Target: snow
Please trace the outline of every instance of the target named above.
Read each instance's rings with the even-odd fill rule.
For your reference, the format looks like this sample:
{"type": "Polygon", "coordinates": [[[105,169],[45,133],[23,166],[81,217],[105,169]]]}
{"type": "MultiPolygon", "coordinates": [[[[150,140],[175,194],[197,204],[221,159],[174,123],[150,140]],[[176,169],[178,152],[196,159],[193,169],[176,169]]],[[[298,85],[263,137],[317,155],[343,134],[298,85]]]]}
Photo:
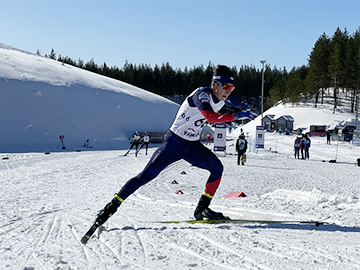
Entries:
{"type": "MultiPolygon", "coordinates": [[[[252,140],[258,118],[243,127],[249,135],[250,149],[245,167],[237,165],[234,145],[239,129],[228,135],[227,146],[227,155],[219,158],[224,166],[223,179],[210,207],[216,211],[220,211],[234,219],[303,220],[325,220],[327,224],[316,226],[311,224],[241,223],[211,224],[163,223],[159,221],[185,220],[193,218],[193,212],[204,188],[209,173],[182,161],[171,165],[152,181],[131,195],[85,246],[79,241],[91,225],[95,215],[129,179],[141,171],[147,163],[158,145],[152,144],[148,156],[143,149],[135,158],[134,151],[124,158],[125,149],[97,150],[76,152],[51,150],[49,144],[46,148],[51,154],[41,153],[42,145],[37,146],[36,151],[1,151],[0,174],[1,191],[0,212],[0,269],[19,269],[23,270],[44,269],[228,269],[360,269],[360,233],[359,168],[356,163],[360,157],[359,146],[346,142],[333,142],[328,146],[325,138],[311,137],[310,160],[298,160],[293,157],[293,143],[295,135],[286,136],[275,133],[265,133],[265,149],[254,149],[252,140]],[[243,192],[248,196],[224,199],[230,192],[243,192]],[[184,194],[174,194],[179,188],[184,194]],[[336,158],[337,163],[328,163],[336,158]],[[179,184],[172,184],[175,179],[179,184]]],[[[296,125],[308,127],[314,119],[321,119],[318,124],[326,124],[350,118],[348,113],[309,109],[299,112],[293,105],[291,111],[285,110],[286,105],[279,105],[265,113],[280,115],[293,115],[296,125]],[[316,118],[318,110],[328,116],[316,118]]],[[[49,95],[48,99],[62,96],[54,89],[45,90],[51,82],[44,83],[33,72],[26,75],[33,80],[23,80],[10,72],[3,76],[4,64],[12,61],[3,59],[5,48],[0,50],[1,100],[12,91],[3,92],[4,80],[23,86],[37,82],[36,90],[49,95]]],[[[75,69],[69,75],[58,74],[65,82],[67,75],[70,80],[76,72],[99,78],[99,86],[95,78],[91,80],[93,84],[90,89],[84,84],[81,98],[88,99],[105,79],[97,75],[75,69]]],[[[151,94],[142,91],[145,97],[141,101],[156,109],[167,103],[151,94]]],[[[16,120],[21,122],[21,117],[2,113],[0,120],[2,129],[16,120]]],[[[104,122],[104,131],[113,124],[102,119],[102,114],[110,115],[100,101],[98,115],[104,122]]],[[[18,114],[21,108],[28,108],[20,92],[16,97],[18,114]]],[[[18,63],[30,61],[27,53],[17,50],[18,63]]],[[[46,113],[41,113],[32,124],[48,123],[46,113]]],[[[145,105],[137,108],[138,116],[147,113],[145,105]]],[[[67,108],[70,114],[75,109],[72,103],[67,108]]],[[[125,100],[130,103],[129,95],[122,95],[125,100]]],[[[148,123],[156,127],[158,119],[148,123]]],[[[55,63],[39,58],[50,65],[55,63]]],[[[90,122],[94,120],[92,113],[89,117],[90,122]]],[[[168,118],[175,117],[169,111],[168,118]]],[[[11,143],[12,137],[4,137],[11,143]]],[[[66,134],[72,130],[67,126],[66,134]]]]}
{"type": "Polygon", "coordinates": [[[1,91],[0,108],[0,127],[0,152],[31,152],[56,151],[60,135],[64,135],[66,148],[72,150],[78,150],[88,138],[91,147],[97,150],[104,150],[123,149],[128,147],[128,139],[134,131],[166,132],[169,128],[179,107],[176,103],[157,95],[114,79],[109,78],[56,61],[33,54],[24,52],[0,43],[0,87],[1,91]]]}

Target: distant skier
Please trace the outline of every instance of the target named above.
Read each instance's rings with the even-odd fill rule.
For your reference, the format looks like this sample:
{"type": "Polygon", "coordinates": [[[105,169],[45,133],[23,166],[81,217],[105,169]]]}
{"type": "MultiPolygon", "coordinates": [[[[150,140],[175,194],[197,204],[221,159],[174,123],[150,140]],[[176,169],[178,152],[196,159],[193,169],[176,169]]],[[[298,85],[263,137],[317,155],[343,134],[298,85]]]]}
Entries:
{"type": "Polygon", "coordinates": [[[140,148],[137,152],[137,153],[140,152],[140,151],[145,145],[146,149],[146,156],[148,152],[148,146],[151,140],[151,138],[148,132],[145,132],[144,136],[141,139],[141,143],[142,143],[140,148]]]}
{"type": "Polygon", "coordinates": [[[205,191],[202,195],[196,208],[194,214],[195,219],[200,220],[204,218],[211,219],[226,219],[222,213],[213,211],[209,207],[211,201],[220,183],[223,170],[223,165],[216,155],[209,149],[199,141],[202,128],[208,123],[212,123],[233,121],[239,119],[248,119],[253,120],[254,118],[248,105],[234,99],[230,99],[229,96],[234,89],[234,77],[230,69],[225,66],[220,65],[215,68],[210,87],[201,87],[192,92],[185,100],[180,107],[175,119],[162,144],[154,153],[143,171],[139,173],[136,177],[130,179],[115,196],[99,213],[95,221],[94,226],[102,225],[109,217],[113,215],[124,200],[139,188],[153,179],[164,169],[171,164],[179,160],[183,159],[195,166],[208,170],[210,174],[205,186],[205,191]],[[232,113],[222,114],[217,112],[224,106],[234,107],[240,111],[232,113]]]}
{"type": "Polygon", "coordinates": [[[296,159],[297,157],[299,160],[300,156],[299,158],[300,146],[300,139],[301,138],[297,137],[294,142],[294,153],[295,151],[294,155],[296,159]]]}
{"type": "Polygon", "coordinates": [[[240,165],[240,160],[242,165],[245,165],[246,159],[247,144],[247,140],[245,139],[245,135],[243,134],[241,134],[237,140],[236,145],[236,150],[238,154],[237,160],[237,164],[240,165]]]}
{"type": "Polygon", "coordinates": [[[93,147],[89,145],[89,139],[88,139],[85,141],[83,146],[86,148],[93,148],[93,147]]]}
{"type": "Polygon", "coordinates": [[[131,143],[131,144],[127,152],[127,153],[124,154],[125,157],[135,145],[136,148],[135,151],[135,156],[137,156],[138,148],[138,147],[141,142],[141,137],[139,133],[139,131],[135,131],[131,137],[130,141],[131,143]]]}

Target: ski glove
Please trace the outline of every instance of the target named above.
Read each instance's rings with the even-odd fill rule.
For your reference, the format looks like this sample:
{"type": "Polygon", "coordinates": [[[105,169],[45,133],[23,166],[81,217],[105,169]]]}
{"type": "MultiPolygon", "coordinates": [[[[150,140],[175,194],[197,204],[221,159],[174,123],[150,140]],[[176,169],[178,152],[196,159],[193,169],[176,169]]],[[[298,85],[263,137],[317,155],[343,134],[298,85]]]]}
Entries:
{"type": "Polygon", "coordinates": [[[247,119],[254,120],[254,116],[252,115],[251,111],[248,111],[244,112],[237,112],[233,113],[234,120],[240,120],[247,119]]]}

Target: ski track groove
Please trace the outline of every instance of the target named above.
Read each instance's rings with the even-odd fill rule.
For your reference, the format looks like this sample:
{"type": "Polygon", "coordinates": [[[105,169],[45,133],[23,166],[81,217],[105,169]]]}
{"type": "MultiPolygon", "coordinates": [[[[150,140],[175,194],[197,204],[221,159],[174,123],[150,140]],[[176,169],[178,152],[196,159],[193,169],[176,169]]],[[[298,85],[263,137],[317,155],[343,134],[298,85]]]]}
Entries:
{"type": "MultiPolygon", "coordinates": [[[[294,239],[291,246],[280,241],[283,236],[278,237],[274,232],[271,233],[271,237],[267,236],[267,232],[264,232],[267,237],[257,238],[257,246],[252,249],[264,254],[268,254],[271,256],[276,256],[283,259],[286,258],[286,259],[295,263],[300,264],[304,256],[309,256],[315,260],[322,261],[331,261],[335,263],[338,259],[338,255],[328,255],[329,249],[318,247],[317,246],[316,250],[307,248],[306,244],[302,243],[301,235],[297,235],[293,234],[289,235],[294,239]],[[288,250],[286,254],[280,252],[284,250],[288,250]],[[272,247],[270,248],[272,249],[259,247],[260,246],[272,247]]],[[[347,257],[343,258],[341,266],[347,265],[352,266],[358,259],[355,255],[353,260],[347,257]],[[347,258],[347,262],[343,261],[347,258]],[[353,261],[353,263],[350,262],[353,261]]],[[[339,249],[335,246],[330,249],[339,249]]]]}
{"type": "Polygon", "coordinates": [[[73,225],[71,221],[67,218],[66,219],[68,228],[69,228],[73,236],[77,241],[78,245],[80,246],[86,261],[87,265],[90,266],[90,262],[89,255],[85,246],[81,243],[81,239],[78,237],[76,233],[73,225]]]}
{"type": "MultiPolygon", "coordinates": [[[[146,254],[146,248],[143,241],[140,236],[137,227],[136,229],[136,225],[131,225],[133,226],[128,226],[122,229],[121,236],[122,241],[121,246],[121,257],[123,258],[128,257],[128,255],[124,253],[129,252],[125,246],[129,243],[127,239],[134,237],[137,239],[139,244],[141,248],[141,255],[143,263],[144,264],[140,267],[148,266],[146,254]]],[[[137,256],[137,260],[138,262],[138,258],[137,256]]]]}
{"type": "Polygon", "coordinates": [[[121,247],[120,253],[120,257],[122,258],[126,258],[124,257],[126,256],[124,252],[125,252],[125,246],[124,235],[124,231],[122,231],[121,234],[119,246],[121,247]]]}
{"type": "Polygon", "coordinates": [[[60,213],[55,213],[57,214],[53,214],[55,215],[53,216],[51,224],[50,223],[50,228],[44,240],[44,244],[43,242],[44,245],[48,240],[55,226],[55,223],[57,218],[59,214],[60,213]]]}
{"type": "Polygon", "coordinates": [[[47,269],[35,255],[36,254],[32,254],[32,256],[35,260],[40,266],[40,267],[45,270],[49,270],[51,269],[47,269]]]}
{"type": "MultiPolygon", "coordinates": [[[[13,179],[20,178],[22,177],[15,177],[18,176],[23,176],[18,171],[19,168],[16,168],[12,162],[11,165],[12,169],[11,167],[10,169],[8,164],[6,164],[7,171],[6,169],[6,175],[0,177],[5,180],[3,181],[7,183],[5,184],[9,184],[13,187],[20,193],[23,195],[25,195],[24,194],[23,190],[18,188],[18,186],[13,183],[13,179]],[[9,177],[6,176],[9,175],[9,177]]],[[[0,174],[1,176],[2,172],[0,169],[0,174]]],[[[6,196],[6,193],[5,194],[6,196]]]]}
{"type": "Polygon", "coordinates": [[[43,222],[42,229],[40,229],[44,231],[39,238],[39,239],[35,247],[28,258],[25,263],[26,266],[32,258],[44,269],[47,269],[41,262],[40,260],[35,254],[40,245],[45,245],[48,241],[50,239],[51,235],[54,230],[55,226],[57,223],[57,217],[58,217],[60,213],[55,213],[57,214],[54,214],[51,221],[49,221],[50,217],[43,220],[41,221],[43,222]]]}
{"type": "MultiPolygon", "coordinates": [[[[265,237],[258,238],[254,244],[257,245],[251,248],[256,251],[262,256],[261,254],[267,254],[271,256],[277,256],[278,258],[285,259],[298,263],[302,260],[301,256],[309,253],[304,251],[304,247],[298,246],[298,242],[293,241],[291,246],[284,244],[280,241],[276,241],[279,239],[273,239],[279,237],[274,237],[274,233],[270,239],[267,235],[267,231],[264,230],[260,233],[265,234],[265,237]],[[287,250],[286,254],[281,253],[280,250],[287,250]],[[278,247],[284,247],[282,249],[278,247]],[[306,254],[300,254],[305,253],[306,254]]],[[[290,236],[293,237],[293,235],[290,236]]],[[[311,254],[314,255],[316,254],[311,254]]]]}
{"type": "MultiPolygon", "coordinates": [[[[340,250],[345,251],[341,253],[344,254],[346,254],[346,258],[342,255],[342,264],[346,263],[347,264],[350,266],[359,261],[358,257],[359,255],[360,248],[357,249],[359,249],[358,251],[354,250],[349,251],[349,249],[348,248],[344,249],[339,248],[341,247],[336,246],[332,246],[331,249],[331,250],[338,251],[340,250]],[[353,256],[350,256],[350,253],[353,253],[353,256]],[[347,262],[345,261],[346,259],[347,261],[347,262]]],[[[331,261],[337,261],[337,260],[339,256],[338,254],[334,255],[333,252],[329,253],[329,249],[330,248],[326,249],[322,246],[318,246],[316,249],[317,253],[322,256],[326,258],[331,261]]]]}
{"type": "MultiPolygon", "coordinates": [[[[32,250],[25,263],[22,267],[21,269],[24,269],[26,265],[27,265],[31,258],[35,258],[34,253],[35,255],[36,250],[39,248],[40,244],[42,241],[42,239],[47,232],[46,233],[45,227],[46,225],[43,221],[43,224],[41,226],[42,229],[40,230],[44,230],[44,231],[39,238],[34,248],[32,248],[32,250]]],[[[42,266],[42,264],[39,265],[42,266]]]]}
{"type": "Polygon", "coordinates": [[[212,261],[209,259],[196,253],[196,252],[190,250],[184,247],[179,246],[178,244],[172,243],[164,243],[168,246],[172,248],[176,249],[193,257],[195,257],[206,262],[210,264],[213,264],[221,268],[233,270],[239,269],[236,267],[229,266],[221,263],[220,263],[212,261]]]}
{"type": "Polygon", "coordinates": [[[139,233],[138,229],[136,225],[134,225],[134,229],[135,235],[139,241],[139,242],[141,246],[143,257],[143,259],[146,267],[147,264],[147,260],[146,253],[147,255],[146,248],[142,239],[139,234],[139,233]]]}
{"type": "Polygon", "coordinates": [[[19,218],[15,220],[11,220],[9,224],[6,224],[0,227],[0,228],[2,231],[0,234],[0,235],[4,235],[8,234],[12,231],[23,226],[22,222],[21,224],[22,218],[19,218]],[[4,228],[7,227],[7,229],[4,228]],[[16,226],[14,227],[11,226],[16,226]]]}
{"type": "MultiPolygon", "coordinates": [[[[99,238],[98,237],[100,243],[108,249],[113,255],[120,264],[121,262],[121,265],[124,265],[123,261],[121,259],[117,253],[116,255],[116,253],[105,241],[101,240],[100,235],[99,238]]],[[[107,253],[105,252],[105,254],[109,254],[107,253]]]]}
{"type": "MultiPolygon", "coordinates": [[[[267,268],[262,268],[256,264],[256,260],[252,258],[251,260],[249,257],[250,256],[242,255],[241,255],[237,252],[235,252],[230,248],[223,243],[219,243],[219,242],[214,240],[209,237],[202,234],[196,233],[194,234],[196,235],[202,239],[206,240],[208,242],[216,248],[220,248],[228,252],[237,256],[243,260],[247,261],[249,264],[254,265],[255,265],[260,269],[269,269],[267,268]]],[[[251,265],[249,269],[253,269],[253,267],[251,265]]],[[[247,267],[246,265],[242,265],[242,267],[247,267]]]]}
{"type": "Polygon", "coordinates": [[[109,258],[112,257],[108,254],[110,249],[111,254],[113,254],[113,257],[118,261],[117,257],[108,246],[103,243],[104,242],[100,240],[100,236],[98,239],[98,246],[96,251],[94,251],[98,254],[96,255],[103,263],[109,263],[109,258]]]}

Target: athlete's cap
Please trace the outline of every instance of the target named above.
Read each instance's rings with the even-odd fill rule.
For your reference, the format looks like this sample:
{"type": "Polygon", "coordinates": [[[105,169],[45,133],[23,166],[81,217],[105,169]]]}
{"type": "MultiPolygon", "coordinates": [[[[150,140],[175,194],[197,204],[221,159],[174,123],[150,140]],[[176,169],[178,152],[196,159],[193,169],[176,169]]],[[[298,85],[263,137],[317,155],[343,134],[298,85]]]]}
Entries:
{"type": "Polygon", "coordinates": [[[215,81],[215,80],[221,82],[223,84],[230,84],[235,85],[235,81],[234,78],[233,73],[226,72],[222,72],[216,71],[213,76],[212,80],[215,81]]]}

